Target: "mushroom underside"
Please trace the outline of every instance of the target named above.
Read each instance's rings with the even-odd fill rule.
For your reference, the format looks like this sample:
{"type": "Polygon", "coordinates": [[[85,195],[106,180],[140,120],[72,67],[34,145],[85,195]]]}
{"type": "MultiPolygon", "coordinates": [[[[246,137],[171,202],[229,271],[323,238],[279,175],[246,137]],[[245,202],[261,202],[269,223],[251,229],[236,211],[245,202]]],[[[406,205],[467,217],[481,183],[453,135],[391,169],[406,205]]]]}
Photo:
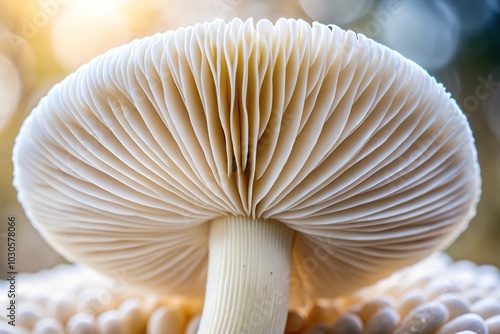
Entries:
{"type": "MultiPolygon", "coordinates": [[[[271,314],[261,326],[279,334],[285,325],[289,295],[291,305],[300,305],[321,297],[336,297],[366,286],[448,245],[466,226],[473,214],[479,195],[480,178],[472,136],[465,117],[443,87],[418,66],[385,47],[359,35],[331,26],[281,19],[277,23],[234,20],[227,24],[219,20],[152,36],[112,50],[79,69],[51,90],[24,123],[14,149],[15,185],[28,217],[52,246],[71,261],[82,262],[111,276],[120,273],[129,284],[144,287],[162,295],[215,295],[214,299],[206,298],[205,311],[218,324],[250,333],[253,313],[271,314]],[[256,268],[241,277],[241,263],[256,268]],[[225,237],[234,227],[237,244],[225,237]],[[242,233],[256,236],[252,241],[238,236],[242,233]],[[244,259],[255,250],[256,257],[244,259]]],[[[201,326],[209,326],[208,318],[201,320],[201,326]]]]}

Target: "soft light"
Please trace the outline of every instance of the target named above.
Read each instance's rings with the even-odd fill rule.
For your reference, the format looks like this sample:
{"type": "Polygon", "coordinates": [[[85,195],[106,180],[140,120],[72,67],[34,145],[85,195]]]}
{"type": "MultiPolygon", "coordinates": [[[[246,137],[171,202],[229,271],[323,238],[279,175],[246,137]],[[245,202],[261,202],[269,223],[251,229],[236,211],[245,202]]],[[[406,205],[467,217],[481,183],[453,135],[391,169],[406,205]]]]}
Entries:
{"type": "Polygon", "coordinates": [[[11,118],[17,107],[21,92],[21,81],[17,71],[10,59],[1,54],[0,55],[0,129],[1,131],[11,118]]]}
{"type": "Polygon", "coordinates": [[[163,2],[157,9],[161,11],[159,19],[155,23],[156,30],[160,32],[184,26],[192,25],[201,22],[210,21],[217,17],[226,18],[234,16],[235,8],[232,1],[230,5],[223,1],[213,1],[193,0],[189,1],[181,0],[168,0],[167,5],[163,2]]]}
{"type": "Polygon", "coordinates": [[[52,40],[54,51],[59,61],[69,69],[73,69],[88,61],[97,55],[106,51],[111,48],[130,41],[130,32],[125,18],[119,11],[122,0],[105,1],[93,0],[76,0],[68,3],[54,21],[52,40]]]}
{"type": "MultiPolygon", "coordinates": [[[[399,9],[391,12],[384,17],[384,28],[381,33],[382,41],[390,47],[400,52],[405,56],[413,60],[428,70],[432,70],[444,67],[452,58],[457,50],[460,33],[460,24],[454,12],[444,3],[430,2],[405,1],[399,9]]],[[[387,8],[390,8],[388,1],[384,1],[376,11],[380,12],[387,8]]]]}
{"type": "Polygon", "coordinates": [[[497,12],[500,12],[500,0],[488,0],[486,1],[491,8],[497,12]]]}
{"type": "Polygon", "coordinates": [[[300,3],[303,9],[312,19],[325,24],[331,23],[338,24],[345,24],[356,20],[366,13],[371,7],[374,1],[372,0],[299,0],[300,3]]]}
{"type": "Polygon", "coordinates": [[[454,0],[449,2],[452,7],[458,15],[461,21],[462,29],[467,32],[474,32],[486,26],[490,22],[493,17],[494,12],[490,6],[491,5],[496,5],[497,10],[499,2],[494,0],[478,0],[474,1],[464,0],[454,0]]]}

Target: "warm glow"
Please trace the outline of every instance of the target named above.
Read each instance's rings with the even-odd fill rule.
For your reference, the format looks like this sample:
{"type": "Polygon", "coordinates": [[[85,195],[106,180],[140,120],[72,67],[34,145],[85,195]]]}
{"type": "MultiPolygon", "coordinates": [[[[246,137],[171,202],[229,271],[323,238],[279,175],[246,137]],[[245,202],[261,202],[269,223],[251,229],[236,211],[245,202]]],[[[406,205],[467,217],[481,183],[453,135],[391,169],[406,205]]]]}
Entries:
{"type": "Polygon", "coordinates": [[[69,69],[73,69],[87,62],[94,57],[108,50],[113,47],[126,43],[130,40],[130,31],[126,19],[120,12],[120,7],[124,2],[120,0],[102,1],[98,0],[77,0],[69,2],[65,7],[61,7],[61,12],[54,21],[52,41],[55,54],[60,62],[69,69]]]}
{"type": "Polygon", "coordinates": [[[17,107],[21,92],[21,80],[15,67],[10,60],[1,54],[0,55],[0,129],[1,131],[10,119],[17,107]]]}
{"type": "MultiPolygon", "coordinates": [[[[309,23],[316,21],[326,24],[332,24],[365,36],[391,49],[418,64],[448,91],[470,124],[481,170],[482,186],[481,199],[476,216],[464,234],[445,251],[455,260],[467,259],[480,264],[490,264],[500,268],[500,194],[500,54],[500,0],[437,0],[425,1],[397,0],[71,0],[0,0],[0,190],[0,269],[0,307],[5,311],[8,300],[6,291],[8,241],[7,218],[13,216],[18,224],[16,259],[18,278],[16,282],[16,327],[7,324],[6,311],[0,312],[0,334],[7,333],[128,333],[162,333],[152,328],[169,328],[168,334],[177,334],[173,325],[164,325],[174,318],[166,311],[183,309],[187,316],[181,322],[187,327],[178,334],[196,334],[199,327],[204,300],[197,298],[188,301],[180,297],[173,299],[136,291],[127,280],[131,276],[123,270],[123,266],[118,260],[103,268],[115,265],[119,269],[111,273],[111,278],[105,278],[78,265],[64,265],[48,271],[40,271],[68,261],[54,250],[31,222],[32,217],[25,214],[13,184],[14,173],[13,147],[22,125],[27,118],[38,105],[43,104],[44,98],[55,86],[88,62],[112,49],[144,37],[173,32],[182,27],[187,27],[219,18],[227,22],[236,17],[244,20],[253,18],[254,23],[264,18],[273,23],[282,18],[301,19],[309,23]],[[127,329],[117,330],[115,326],[120,319],[126,319],[123,323],[127,329]]],[[[108,89],[113,82],[100,80],[109,76],[110,65],[94,71],[92,77],[97,80],[82,80],[81,83],[103,83],[102,93],[118,93],[110,99],[100,99],[101,91],[91,94],[85,93],[85,86],[81,85],[70,91],[75,97],[70,105],[62,106],[51,120],[55,125],[58,121],[67,122],[58,115],[83,103],[94,104],[97,111],[92,117],[82,117],[75,119],[67,133],[74,138],[72,150],[84,153],[79,161],[88,165],[93,155],[92,165],[100,165],[97,155],[103,153],[93,143],[116,143],[116,147],[124,147],[124,159],[113,161],[110,167],[118,170],[129,168],[128,175],[123,174],[125,179],[134,173],[137,182],[134,187],[143,189],[145,194],[163,199],[166,195],[159,190],[170,171],[177,168],[187,172],[201,165],[193,163],[211,150],[214,143],[223,142],[227,144],[227,158],[223,165],[231,176],[242,175],[241,181],[234,189],[239,195],[250,169],[248,163],[238,172],[237,157],[252,162],[248,154],[231,150],[236,143],[247,144],[248,138],[259,139],[254,145],[260,153],[272,135],[286,134],[296,118],[291,107],[300,96],[307,96],[308,104],[306,109],[311,109],[319,93],[330,89],[329,94],[321,94],[322,99],[350,99],[358,106],[369,105],[378,101],[378,94],[398,89],[397,81],[384,87],[375,81],[350,95],[345,93],[344,81],[370,78],[370,73],[384,70],[383,78],[407,78],[421,72],[404,72],[401,65],[384,67],[384,63],[373,53],[365,52],[363,58],[371,61],[371,65],[346,77],[345,74],[339,82],[334,75],[323,85],[316,84],[319,79],[308,81],[301,78],[324,75],[329,64],[343,58],[346,62],[338,62],[338,72],[357,67],[356,58],[347,57],[356,50],[352,45],[365,38],[349,34],[349,39],[337,39],[337,45],[323,52],[320,44],[309,52],[299,53],[300,45],[309,43],[310,39],[304,35],[286,50],[292,56],[272,59],[265,57],[266,53],[255,52],[262,41],[271,41],[250,36],[247,41],[254,41],[251,58],[243,58],[244,53],[233,54],[229,48],[220,54],[225,56],[207,62],[199,58],[200,54],[215,52],[218,38],[214,38],[196,50],[197,41],[193,39],[186,43],[184,49],[173,43],[165,50],[161,48],[150,48],[151,52],[132,52],[128,61],[121,69],[135,69],[122,77],[124,84],[115,91],[108,89]],[[193,108],[226,101],[218,92],[217,99],[202,100],[197,97],[209,92],[213,84],[225,86],[227,90],[220,90],[224,94],[232,90],[240,92],[237,97],[247,97],[246,101],[232,107],[231,115],[237,116],[240,124],[234,116],[213,140],[202,138],[208,128],[213,126],[220,118],[199,122],[196,134],[201,139],[187,145],[180,151],[172,151],[172,157],[182,162],[182,169],[173,163],[167,163],[155,170],[154,180],[146,174],[149,170],[136,174],[137,165],[127,164],[128,159],[139,157],[138,164],[144,160],[165,161],[171,156],[156,155],[154,145],[132,145],[132,140],[154,138],[160,147],[172,148],[162,143],[166,130],[149,137],[137,135],[134,129],[159,129],[163,126],[172,128],[172,121],[162,118],[143,119],[144,111],[158,111],[159,118],[168,115],[165,105],[173,105],[180,101],[188,103],[191,117],[193,108]],[[239,57],[243,63],[253,64],[248,71],[235,72],[237,78],[249,77],[259,72],[258,67],[274,66],[265,79],[251,81],[256,84],[248,87],[243,96],[243,86],[233,89],[230,81],[224,82],[213,76],[212,68],[239,57]],[[181,54],[189,55],[191,67],[183,66],[186,72],[204,73],[201,81],[165,80],[168,67],[176,68],[169,49],[178,49],[181,54]],[[154,100],[178,89],[179,83],[193,86],[194,99],[165,100],[164,105],[153,104],[138,108],[138,103],[150,98],[154,100]],[[254,128],[252,133],[240,133],[240,137],[229,138],[232,128],[249,122],[249,118],[240,115],[255,115],[263,125],[269,117],[270,131],[254,128]],[[302,68],[300,79],[284,82],[284,89],[276,88],[281,82],[277,73],[288,71],[307,62],[313,65],[302,68]],[[137,87],[141,86],[154,88],[154,95],[143,95],[140,90],[123,96],[116,91],[124,89],[125,85],[137,87]],[[271,105],[271,115],[264,117],[267,98],[274,93],[278,94],[279,100],[271,105]],[[144,67],[139,63],[146,54],[144,61],[156,59],[159,66],[144,67]],[[303,90],[298,94],[288,94],[289,87],[301,86],[303,90]],[[288,117],[278,118],[278,112],[286,105],[288,117]],[[109,135],[115,133],[123,135],[122,141],[113,141],[109,135]],[[107,103],[114,108],[112,112],[104,113],[102,107],[107,103]],[[127,127],[128,131],[118,132],[116,127],[119,123],[127,127]],[[248,114],[247,110],[253,105],[257,113],[248,114]],[[74,128],[88,129],[84,136],[74,128]],[[316,60],[329,55],[327,62],[316,60]],[[139,148],[147,150],[147,158],[139,148]],[[156,71],[160,76],[151,76],[156,71]],[[374,93],[362,95],[364,91],[374,93]],[[162,62],[170,58],[170,63],[162,62]],[[91,142],[91,137],[99,140],[91,142]],[[269,82],[262,86],[261,82],[269,82]]],[[[355,294],[333,300],[324,298],[308,305],[302,305],[306,297],[294,293],[288,316],[285,334],[337,333],[386,333],[376,326],[393,326],[397,318],[401,327],[414,302],[428,303],[432,306],[437,302],[457,300],[456,293],[444,293],[453,287],[451,280],[476,285],[478,289],[464,286],[462,299],[467,299],[465,309],[475,314],[477,308],[490,312],[478,298],[484,298],[499,312],[494,317],[485,315],[483,319],[490,333],[500,333],[500,273],[495,269],[477,266],[467,263],[460,265],[463,270],[450,270],[453,262],[425,261],[423,266],[416,266],[405,275],[394,275],[381,284],[374,285],[355,294]],[[496,276],[497,288],[486,291],[484,296],[478,294],[479,288],[487,287],[493,272],[496,276]],[[376,298],[389,295],[391,302],[384,304],[385,296],[380,304],[376,298]],[[444,301],[434,296],[443,293],[444,301]],[[361,308],[366,308],[369,314],[361,312],[361,308]],[[329,328],[324,327],[325,320],[329,322],[329,328]],[[472,307],[478,300],[480,306],[472,307]],[[430,292],[424,293],[426,286],[430,292]],[[413,290],[402,293],[407,288],[413,290]],[[342,331],[337,328],[349,328],[342,331]],[[371,318],[375,319],[370,326],[371,318]]],[[[339,159],[333,155],[332,160],[346,160],[338,174],[332,178],[331,183],[338,185],[336,210],[349,216],[360,207],[342,201],[353,193],[356,186],[380,175],[385,181],[379,183],[366,184],[366,190],[374,194],[384,191],[396,196],[400,194],[399,183],[388,176],[388,168],[401,168],[397,173],[405,183],[417,167],[424,165],[429,171],[411,186],[416,189],[420,183],[436,180],[436,186],[443,187],[436,176],[441,170],[433,165],[420,163],[432,155],[430,149],[446,146],[446,139],[452,135],[458,119],[442,117],[443,107],[438,113],[419,118],[398,118],[376,119],[380,108],[369,109],[365,114],[353,112],[353,108],[349,109],[347,103],[334,105],[326,116],[332,128],[323,130],[319,127],[304,128],[310,116],[304,118],[296,128],[305,134],[314,132],[317,136],[332,135],[338,131],[343,131],[379,141],[377,145],[359,147],[359,151],[343,149],[353,144],[346,138],[340,136],[337,142],[344,146],[340,149],[334,148],[328,153],[324,147],[335,141],[324,141],[322,150],[329,154],[338,154],[339,159]],[[374,174],[360,172],[364,166],[375,161],[361,155],[370,150],[383,153],[387,160],[394,159],[390,164],[379,163],[380,170],[374,174]],[[403,145],[391,145],[383,137],[397,135],[396,124],[409,132],[403,145]],[[444,123],[440,131],[430,132],[420,126],[441,118],[444,123]],[[417,140],[421,134],[442,135],[442,139],[430,141],[417,140]],[[380,131],[372,133],[361,127],[365,123],[380,126],[380,131]],[[348,159],[348,152],[356,153],[360,160],[348,159]],[[409,158],[396,158],[398,152],[404,152],[409,158]],[[343,112],[345,118],[337,122],[333,120],[343,112]],[[346,186],[348,178],[353,181],[351,186],[346,186]]],[[[53,176],[55,180],[51,187],[43,189],[38,197],[46,199],[48,206],[57,199],[47,194],[47,189],[61,186],[69,180],[67,171],[74,173],[75,184],[88,178],[72,155],[66,155],[57,161],[57,167],[46,171],[40,179],[53,176]]],[[[301,275],[318,281],[330,279],[334,274],[317,275],[322,270],[326,272],[327,267],[320,258],[325,254],[312,243],[305,245],[310,248],[313,254],[300,260],[300,272],[290,271],[290,280],[295,290],[304,285],[297,277],[301,275]]],[[[215,182],[202,174],[190,174],[189,179],[202,175],[202,181],[183,190],[181,197],[191,193],[198,193],[217,203],[221,201],[219,195],[208,198],[211,191],[216,188],[229,189],[220,174],[222,168],[212,164],[215,182]]],[[[288,170],[281,168],[277,165],[269,165],[269,170],[273,169],[277,179],[290,178],[304,169],[301,164],[307,164],[308,170],[327,173],[329,170],[313,166],[323,161],[308,157],[303,161],[295,156],[289,160],[292,167],[288,170]]],[[[391,104],[410,109],[415,101],[415,92],[423,88],[414,80],[408,80],[408,94],[396,94],[380,101],[386,104],[391,104]]],[[[433,203],[411,212],[399,228],[404,232],[406,225],[425,217],[424,210],[441,210],[442,227],[447,226],[446,218],[453,214],[433,203]]],[[[152,265],[150,270],[140,272],[147,278],[156,277],[167,282],[175,281],[164,277],[172,274],[177,268],[193,266],[193,262],[186,262],[180,266],[173,266],[163,275],[156,275],[162,267],[152,265]]],[[[338,253],[347,252],[352,248],[367,253],[378,247],[390,249],[397,246],[392,242],[382,245],[375,241],[373,247],[357,247],[352,240],[353,246],[344,243],[338,253]]],[[[284,189],[295,197],[300,188],[311,187],[311,182],[317,182],[317,190],[324,186],[325,181],[319,178],[310,182],[300,182],[284,189]]],[[[186,222],[197,214],[188,214],[197,204],[190,200],[179,211],[179,221],[186,222]]],[[[318,205],[303,217],[314,215],[327,215],[317,207],[328,201],[334,201],[333,196],[325,196],[325,189],[318,200],[318,205]]],[[[54,206],[56,218],[63,224],[71,223],[64,205],[54,206]]],[[[152,244],[181,243],[181,239],[166,240],[160,233],[156,233],[154,240],[145,240],[144,245],[152,244]]],[[[47,131],[47,124],[41,124],[39,129],[50,138],[62,138],[60,128],[54,127],[47,131]]],[[[353,257],[345,263],[358,263],[360,268],[367,268],[376,263],[384,263],[384,260],[362,262],[361,258],[353,257]]],[[[103,185],[118,193],[122,193],[121,178],[103,185]]],[[[456,200],[460,196],[455,192],[450,192],[446,200],[455,206],[455,211],[463,210],[456,200]]],[[[414,202],[413,198],[404,204],[388,200],[387,207],[396,210],[414,202]]],[[[287,150],[281,149],[292,141],[280,140],[275,151],[285,157],[287,150]]],[[[259,178],[262,187],[280,188],[275,182],[259,178]]],[[[309,199],[298,197],[285,205],[305,205],[309,199]]],[[[176,125],[192,118],[178,118],[184,111],[173,111],[176,125]]],[[[49,148],[41,146],[28,152],[25,156],[34,156],[49,148]]],[[[96,222],[97,229],[88,231],[95,239],[104,234],[96,222]]],[[[281,197],[277,197],[272,201],[259,204],[259,208],[267,205],[276,207],[281,197]]],[[[338,239],[344,235],[357,233],[357,227],[352,230],[339,233],[332,239],[338,239]]],[[[24,167],[33,170],[38,168],[43,164],[33,158],[33,164],[24,167]]],[[[146,214],[136,215],[128,218],[144,223],[146,214]]],[[[166,257],[153,254],[142,262],[154,263],[153,259],[166,257]]],[[[120,238],[110,243],[102,243],[104,249],[120,242],[120,238]]],[[[301,140],[296,147],[310,145],[311,141],[301,140]]],[[[196,286],[192,284],[185,287],[188,292],[194,293],[196,286]]],[[[206,289],[206,279],[200,279],[200,290],[206,289]]],[[[336,289],[346,291],[333,284],[328,287],[328,293],[336,289]]],[[[326,293],[318,288],[315,296],[324,297],[326,293]]],[[[157,219],[164,229],[165,214],[157,219]]],[[[276,39],[268,44],[269,48],[282,42],[276,39]]],[[[316,234],[322,227],[323,221],[314,226],[316,234]]],[[[180,282],[184,282],[197,275],[186,275],[180,282]]],[[[218,108],[212,107],[209,116],[219,112],[218,108]]],[[[191,132],[182,130],[178,133],[179,138],[191,132]]],[[[294,244],[305,243],[303,239],[295,238],[294,244]]],[[[157,207],[145,211],[151,216],[157,207]]],[[[364,206],[371,207],[374,203],[367,200],[364,206]]],[[[312,290],[320,285],[307,283],[312,290]]],[[[372,222],[373,232],[380,227],[372,222]]],[[[83,220],[84,215],[75,215],[76,219],[83,220]]],[[[93,185],[82,190],[94,191],[93,185]]],[[[74,230],[60,238],[67,239],[74,230]]],[[[180,186],[174,185],[171,190],[180,190],[180,186]]],[[[71,194],[70,198],[79,198],[79,194],[71,194]]],[[[261,166],[260,175],[268,168],[261,166]]],[[[321,33],[312,39],[324,37],[321,33]]],[[[430,95],[425,98],[430,101],[434,96],[430,95]]],[[[93,256],[101,251],[91,251],[93,256]]],[[[296,110],[304,113],[304,107],[296,110]]],[[[360,275],[354,282],[365,277],[360,275]]],[[[452,178],[454,174],[450,172],[448,179],[452,178]]],[[[124,211],[131,209],[124,205],[124,211]]],[[[219,132],[220,126],[213,127],[219,132]]],[[[455,161],[463,163],[463,158],[455,161]]],[[[235,314],[236,307],[230,310],[235,314]]],[[[445,321],[454,320],[451,316],[445,321]]],[[[414,240],[422,238],[419,234],[414,240]]],[[[369,221],[365,216],[360,219],[369,221]]],[[[172,184],[180,180],[173,179],[172,184]]],[[[95,205],[104,205],[103,201],[95,205]]],[[[196,235],[191,233],[186,238],[196,235]]],[[[450,166],[454,163],[447,160],[450,166]]],[[[40,211],[48,209],[41,207],[40,211]]]]}

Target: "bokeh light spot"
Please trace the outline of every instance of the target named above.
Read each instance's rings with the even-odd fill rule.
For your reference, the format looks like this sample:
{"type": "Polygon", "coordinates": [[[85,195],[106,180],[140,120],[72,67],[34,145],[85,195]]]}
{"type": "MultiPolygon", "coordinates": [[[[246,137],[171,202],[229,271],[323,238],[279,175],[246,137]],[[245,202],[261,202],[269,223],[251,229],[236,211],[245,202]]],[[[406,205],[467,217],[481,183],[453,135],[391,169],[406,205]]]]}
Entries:
{"type": "Polygon", "coordinates": [[[211,21],[217,17],[227,19],[234,16],[236,7],[241,0],[216,0],[212,1],[198,0],[193,0],[189,1],[183,0],[169,0],[168,6],[163,6],[160,19],[158,20],[159,24],[157,28],[158,31],[164,31],[168,29],[174,29],[185,26],[193,25],[197,23],[211,21]],[[182,16],[178,14],[182,12],[182,16]]]}
{"type": "Polygon", "coordinates": [[[14,65],[23,84],[23,88],[29,88],[35,77],[35,73],[36,59],[32,49],[25,38],[18,35],[7,30],[2,30],[0,27],[0,53],[11,60],[14,65]]]}
{"type": "Polygon", "coordinates": [[[72,70],[111,48],[125,43],[130,40],[130,31],[126,19],[119,11],[122,1],[118,0],[101,1],[99,0],[73,0],[61,9],[61,13],[56,17],[53,28],[52,40],[54,51],[59,61],[70,70],[72,70]]]}
{"type": "MultiPolygon", "coordinates": [[[[453,57],[458,47],[460,36],[460,23],[453,10],[443,2],[424,2],[408,1],[401,4],[397,11],[393,11],[386,15],[385,29],[381,33],[382,40],[390,47],[398,51],[428,70],[432,70],[441,68],[448,64],[453,57]]],[[[383,1],[378,10],[380,12],[389,6],[388,1],[383,1]]]]}
{"type": "Polygon", "coordinates": [[[349,23],[355,21],[368,12],[368,10],[372,7],[374,0],[298,0],[306,14],[316,21],[327,24],[331,23],[339,25],[349,23]]]}
{"type": "Polygon", "coordinates": [[[487,0],[487,4],[495,11],[500,13],[500,0],[487,0]]]}
{"type": "Polygon", "coordinates": [[[21,94],[21,80],[17,71],[11,60],[0,53],[0,131],[4,128],[16,110],[21,94]]]}
{"type": "MultiPolygon", "coordinates": [[[[449,4],[457,13],[460,19],[463,30],[467,32],[474,32],[482,28],[492,20],[494,13],[491,7],[486,0],[476,0],[472,1],[468,0],[446,0],[449,4]]],[[[489,0],[493,6],[495,1],[489,0]]],[[[497,1],[497,7],[498,5],[498,0],[497,1]]]]}

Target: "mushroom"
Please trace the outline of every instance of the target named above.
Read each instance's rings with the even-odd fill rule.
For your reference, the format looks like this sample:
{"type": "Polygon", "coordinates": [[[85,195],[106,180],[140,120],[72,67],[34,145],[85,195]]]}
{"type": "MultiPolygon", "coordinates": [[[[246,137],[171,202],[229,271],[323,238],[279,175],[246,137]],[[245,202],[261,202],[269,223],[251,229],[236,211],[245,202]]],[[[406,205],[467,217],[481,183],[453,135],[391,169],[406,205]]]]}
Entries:
{"type": "Polygon", "coordinates": [[[50,244],[70,261],[83,263],[106,274],[118,276],[129,286],[140,286],[161,295],[204,296],[199,333],[283,333],[288,307],[321,297],[330,298],[351,293],[425,257],[449,244],[466,226],[474,214],[479,195],[480,179],[473,139],[465,117],[445,89],[413,62],[361,35],[335,27],[298,20],[258,21],[235,19],[228,23],[218,20],[140,39],[99,56],[54,87],[24,122],[14,149],[14,184],[28,217],[50,244]]]}

